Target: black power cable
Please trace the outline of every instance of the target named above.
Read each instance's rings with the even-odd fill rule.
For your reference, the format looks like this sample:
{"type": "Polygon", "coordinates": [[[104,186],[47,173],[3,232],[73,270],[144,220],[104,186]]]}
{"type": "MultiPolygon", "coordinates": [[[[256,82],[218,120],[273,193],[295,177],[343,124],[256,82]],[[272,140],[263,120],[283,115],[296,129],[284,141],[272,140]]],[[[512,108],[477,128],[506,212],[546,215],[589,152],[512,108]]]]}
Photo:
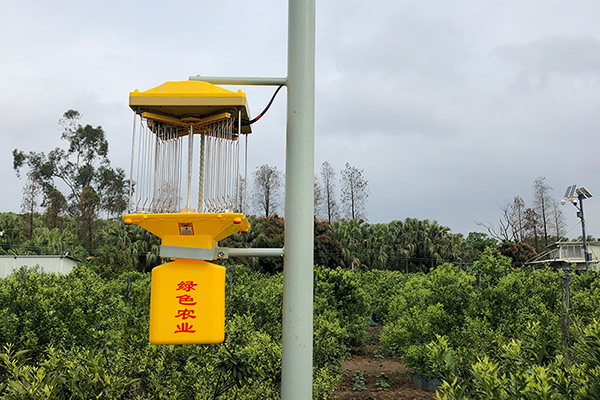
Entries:
{"type": "Polygon", "coordinates": [[[257,121],[268,111],[274,100],[280,90],[284,85],[283,84],[279,86],[278,87],[267,105],[264,110],[253,119],[248,121],[249,120],[244,120],[242,121],[242,125],[246,126],[247,125],[251,125],[257,121]]]}

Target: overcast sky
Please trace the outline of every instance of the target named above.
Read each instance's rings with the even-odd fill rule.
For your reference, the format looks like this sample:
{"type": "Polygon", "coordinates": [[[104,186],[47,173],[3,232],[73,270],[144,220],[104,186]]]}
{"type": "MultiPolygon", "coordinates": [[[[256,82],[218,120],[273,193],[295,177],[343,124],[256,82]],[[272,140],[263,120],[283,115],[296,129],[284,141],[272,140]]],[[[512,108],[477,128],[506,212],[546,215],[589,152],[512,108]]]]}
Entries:
{"type": "MultiPolygon", "coordinates": [[[[558,202],[569,185],[585,186],[595,197],[584,203],[589,234],[600,237],[600,3],[596,0],[564,1],[551,0],[365,1],[322,0],[317,3],[315,170],[327,159],[339,173],[346,162],[364,171],[371,193],[367,207],[369,223],[383,222],[410,217],[434,220],[456,232],[485,231],[477,222],[495,222],[501,215],[500,207],[519,195],[531,206],[534,180],[544,175],[558,202]]],[[[93,2],[21,0],[17,2],[4,1],[0,18],[0,128],[4,143],[0,150],[0,210],[19,212],[23,182],[12,171],[12,149],[46,152],[61,145],[59,119],[68,108],[83,114],[82,124],[101,125],[108,135],[111,163],[128,171],[133,115],[128,106],[129,91],[150,89],[167,81],[187,80],[190,75],[284,77],[287,72],[287,2],[283,0],[245,1],[113,1],[93,2]]],[[[250,144],[250,168],[269,163],[284,171],[285,139],[285,96],[282,92],[267,115],[254,125],[250,144]]],[[[252,116],[261,111],[273,93],[273,87],[245,87],[252,116]]],[[[570,238],[581,234],[574,207],[568,204],[564,208],[570,238]]]]}

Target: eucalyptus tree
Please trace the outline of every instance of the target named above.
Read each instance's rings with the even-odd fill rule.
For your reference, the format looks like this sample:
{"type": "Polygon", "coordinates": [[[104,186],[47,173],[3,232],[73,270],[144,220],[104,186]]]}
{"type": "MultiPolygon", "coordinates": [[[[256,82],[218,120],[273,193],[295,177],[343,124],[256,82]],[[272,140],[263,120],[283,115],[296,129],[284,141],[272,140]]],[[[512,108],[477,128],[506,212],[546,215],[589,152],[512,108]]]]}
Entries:
{"type": "Polygon", "coordinates": [[[320,173],[323,185],[321,189],[322,193],[324,213],[328,222],[331,223],[338,218],[339,214],[335,191],[335,171],[328,161],[324,161],[321,166],[320,173]]]}
{"type": "Polygon", "coordinates": [[[324,208],[323,199],[323,189],[316,175],[314,181],[314,217],[321,219],[321,214],[322,216],[324,208]]]}
{"type": "Polygon", "coordinates": [[[566,231],[566,224],[564,214],[561,208],[557,202],[552,203],[552,217],[553,229],[556,239],[556,241],[560,241],[566,231]]]}
{"type": "Polygon", "coordinates": [[[540,218],[537,212],[531,208],[526,209],[524,214],[525,216],[525,228],[528,233],[528,237],[533,241],[535,249],[539,249],[539,241],[540,233],[539,235],[540,218]]]}
{"type": "Polygon", "coordinates": [[[125,210],[129,184],[122,169],[111,167],[108,157],[108,142],[101,126],[94,127],[88,124],[84,126],[80,124],[81,114],[74,110],[67,110],[59,122],[63,128],[61,139],[68,141],[68,149],[58,147],[47,153],[41,152],[31,152],[27,153],[18,149],[13,149],[13,167],[18,177],[22,168],[26,167],[28,171],[28,176],[35,180],[42,188],[45,200],[49,200],[54,191],[60,190],[59,183],[68,189],[64,196],[68,202],[71,213],[77,214],[81,195],[86,187],[92,187],[100,196],[100,208],[110,215],[116,215],[125,210]]]}
{"type": "Polygon", "coordinates": [[[61,218],[65,211],[67,206],[67,202],[64,196],[60,191],[55,189],[50,191],[47,196],[45,202],[46,208],[46,212],[45,216],[46,220],[46,226],[50,229],[57,228],[62,229],[63,224],[61,218]]]}
{"type": "Polygon", "coordinates": [[[276,213],[281,201],[281,193],[283,182],[283,178],[282,173],[278,170],[276,166],[270,166],[266,164],[258,167],[254,173],[254,190],[252,195],[255,207],[260,216],[268,217],[276,213]]]}
{"type": "Polygon", "coordinates": [[[80,240],[82,241],[87,249],[92,249],[94,244],[95,231],[98,224],[98,211],[100,207],[101,200],[99,195],[91,186],[87,186],[83,190],[80,196],[78,204],[79,212],[79,216],[81,223],[81,227],[79,233],[80,240]]]}
{"type": "Polygon", "coordinates": [[[25,228],[24,230],[29,240],[33,239],[33,233],[35,228],[34,217],[40,205],[41,185],[34,179],[32,174],[28,174],[28,178],[23,190],[23,196],[21,206],[21,210],[26,217],[25,222],[25,228]]]}
{"type": "Polygon", "coordinates": [[[534,194],[533,199],[534,209],[539,217],[540,228],[544,238],[544,246],[548,246],[548,235],[550,230],[552,206],[552,196],[551,194],[553,189],[547,184],[545,177],[539,177],[534,182],[534,194]]]}
{"type": "Polygon", "coordinates": [[[350,219],[359,218],[366,219],[366,202],[370,193],[368,187],[368,181],[364,177],[364,170],[360,170],[346,162],[345,169],[341,171],[341,192],[342,194],[341,201],[344,211],[345,216],[350,219]]]}

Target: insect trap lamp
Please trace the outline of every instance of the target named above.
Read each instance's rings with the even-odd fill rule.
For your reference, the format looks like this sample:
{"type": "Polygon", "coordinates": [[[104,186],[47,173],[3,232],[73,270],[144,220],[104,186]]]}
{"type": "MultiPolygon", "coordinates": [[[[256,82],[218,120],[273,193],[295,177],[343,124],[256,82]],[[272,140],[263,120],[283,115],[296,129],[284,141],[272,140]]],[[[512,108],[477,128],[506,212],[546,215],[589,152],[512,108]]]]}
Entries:
{"type": "Polygon", "coordinates": [[[248,120],[249,112],[245,95],[242,91],[234,92],[200,81],[169,82],[144,92],[136,90],[130,94],[130,106],[135,113],[132,145],[129,213],[123,216],[125,224],[136,224],[162,239],[160,255],[173,260],[152,269],[150,324],[150,342],[154,344],[190,344],[219,343],[224,340],[225,296],[225,267],[209,262],[223,256],[217,242],[239,231],[247,231],[250,225],[242,212],[243,201],[240,195],[241,159],[240,138],[251,133],[250,125],[242,123],[248,120]]]}

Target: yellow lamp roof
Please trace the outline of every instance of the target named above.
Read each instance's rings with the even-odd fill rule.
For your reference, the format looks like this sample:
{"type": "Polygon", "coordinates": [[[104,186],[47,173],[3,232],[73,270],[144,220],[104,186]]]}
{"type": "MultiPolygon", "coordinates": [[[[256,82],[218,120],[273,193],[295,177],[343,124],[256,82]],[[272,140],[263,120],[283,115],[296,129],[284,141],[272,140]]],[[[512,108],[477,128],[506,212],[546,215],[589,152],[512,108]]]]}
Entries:
{"type": "MultiPolygon", "coordinates": [[[[237,118],[237,110],[241,108],[243,120],[249,120],[249,110],[245,93],[240,90],[235,92],[201,81],[170,81],[156,87],[142,92],[136,90],[130,93],[129,106],[137,113],[150,113],[162,115],[173,118],[203,118],[225,112],[230,112],[237,118]]],[[[242,127],[242,133],[251,133],[250,125],[246,125],[242,127]]]]}

